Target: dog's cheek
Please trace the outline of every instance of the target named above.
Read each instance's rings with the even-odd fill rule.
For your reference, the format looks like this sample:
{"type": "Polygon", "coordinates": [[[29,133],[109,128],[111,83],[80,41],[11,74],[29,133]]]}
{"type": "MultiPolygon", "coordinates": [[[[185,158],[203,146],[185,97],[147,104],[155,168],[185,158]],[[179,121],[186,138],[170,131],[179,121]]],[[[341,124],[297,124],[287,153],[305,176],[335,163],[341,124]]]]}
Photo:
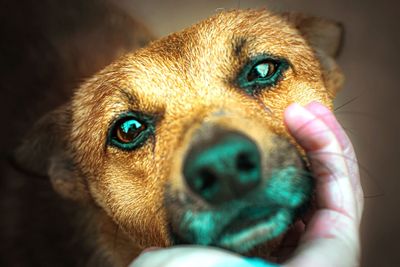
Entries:
{"type": "Polygon", "coordinates": [[[97,202],[128,237],[136,242],[139,248],[145,248],[151,246],[166,246],[168,243],[168,238],[164,213],[162,197],[162,189],[160,181],[155,177],[151,165],[144,159],[140,160],[131,158],[130,162],[122,161],[118,164],[109,164],[101,178],[91,185],[92,194],[97,202]],[[134,162],[139,162],[142,164],[134,164],[134,162]]]}

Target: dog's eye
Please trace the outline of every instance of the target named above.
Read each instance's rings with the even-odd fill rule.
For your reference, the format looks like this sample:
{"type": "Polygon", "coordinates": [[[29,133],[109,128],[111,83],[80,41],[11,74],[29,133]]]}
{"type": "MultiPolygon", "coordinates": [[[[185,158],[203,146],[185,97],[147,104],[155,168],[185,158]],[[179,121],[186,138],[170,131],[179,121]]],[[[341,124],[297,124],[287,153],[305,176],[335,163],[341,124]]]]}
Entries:
{"type": "Polygon", "coordinates": [[[121,149],[127,150],[131,150],[136,148],[142,145],[147,139],[152,132],[152,128],[150,124],[148,119],[142,118],[138,118],[129,113],[128,114],[124,114],[114,122],[110,129],[108,143],[121,149]]]}
{"type": "Polygon", "coordinates": [[[237,78],[237,82],[240,88],[244,89],[247,93],[252,94],[261,89],[273,86],[277,84],[283,73],[288,67],[287,61],[280,59],[273,58],[267,55],[263,55],[252,59],[245,65],[239,74],[237,78]]]}

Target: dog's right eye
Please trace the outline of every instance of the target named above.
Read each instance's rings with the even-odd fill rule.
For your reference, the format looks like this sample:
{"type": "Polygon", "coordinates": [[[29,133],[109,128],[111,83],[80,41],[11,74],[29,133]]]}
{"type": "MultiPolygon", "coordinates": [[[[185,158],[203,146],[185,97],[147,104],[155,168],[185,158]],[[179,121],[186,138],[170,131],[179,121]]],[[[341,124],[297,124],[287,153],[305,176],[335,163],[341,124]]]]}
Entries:
{"type": "Polygon", "coordinates": [[[148,138],[153,132],[152,122],[149,119],[142,116],[136,116],[130,112],[119,117],[113,124],[110,129],[109,133],[108,144],[124,150],[132,150],[141,146],[148,138]]]}
{"type": "Polygon", "coordinates": [[[289,65],[287,61],[282,58],[278,58],[271,56],[263,54],[250,59],[244,66],[240,72],[237,78],[237,83],[240,88],[245,90],[246,93],[252,95],[258,92],[262,89],[270,88],[276,85],[282,77],[283,73],[287,69],[289,65]]]}

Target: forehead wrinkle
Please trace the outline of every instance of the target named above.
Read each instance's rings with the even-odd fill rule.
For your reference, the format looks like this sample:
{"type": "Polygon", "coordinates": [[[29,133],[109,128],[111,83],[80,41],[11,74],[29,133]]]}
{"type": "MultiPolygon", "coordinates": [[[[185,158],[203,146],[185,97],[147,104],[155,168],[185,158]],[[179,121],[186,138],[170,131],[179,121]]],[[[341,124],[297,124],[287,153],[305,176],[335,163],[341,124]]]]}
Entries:
{"type": "Polygon", "coordinates": [[[122,98],[123,105],[123,109],[127,109],[136,112],[141,112],[150,115],[155,115],[159,116],[165,112],[165,107],[164,103],[160,102],[161,101],[153,96],[155,95],[143,94],[139,92],[132,89],[126,88],[118,88],[118,98],[122,98]]]}
{"type": "Polygon", "coordinates": [[[130,92],[123,88],[119,88],[118,90],[120,94],[126,101],[130,106],[133,106],[137,104],[138,103],[137,96],[133,93],[135,92],[130,92]]]}
{"type": "Polygon", "coordinates": [[[247,42],[248,42],[247,38],[246,38],[242,36],[233,36],[233,46],[232,44],[233,50],[233,54],[237,57],[242,57],[244,52],[243,50],[247,47],[247,42]]]}

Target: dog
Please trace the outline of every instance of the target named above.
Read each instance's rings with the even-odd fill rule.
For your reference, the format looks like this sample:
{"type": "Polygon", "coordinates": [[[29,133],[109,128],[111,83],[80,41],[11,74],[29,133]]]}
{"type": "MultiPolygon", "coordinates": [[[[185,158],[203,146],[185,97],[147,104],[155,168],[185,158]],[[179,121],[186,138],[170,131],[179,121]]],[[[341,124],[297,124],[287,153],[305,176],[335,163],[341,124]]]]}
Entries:
{"type": "Polygon", "coordinates": [[[276,249],[284,233],[308,206],[313,194],[313,184],[304,153],[287,132],[283,122],[283,110],[294,101],[301,104],[318,101],[332,108],[332,101],[344,82],[343,75],[335,60],[342,44],[343,28],[338,22],[292,13],[276,14],[263,9],[223,11],[182,31],[167,36],[123,56],[80,85],[70,101],[42,117],[28,133],[14,154],[18,164],[35,173],[48,176],[55,191],[62,197],[76,203],[76,214],[65,220],[76,220],[76,232],[83,240],[89,255],[85,260],[85,265],[126,266],[147,247],[164,247],[180,244],[196,244],[221,247],[238,253],[266,258],[276,249]]]}

